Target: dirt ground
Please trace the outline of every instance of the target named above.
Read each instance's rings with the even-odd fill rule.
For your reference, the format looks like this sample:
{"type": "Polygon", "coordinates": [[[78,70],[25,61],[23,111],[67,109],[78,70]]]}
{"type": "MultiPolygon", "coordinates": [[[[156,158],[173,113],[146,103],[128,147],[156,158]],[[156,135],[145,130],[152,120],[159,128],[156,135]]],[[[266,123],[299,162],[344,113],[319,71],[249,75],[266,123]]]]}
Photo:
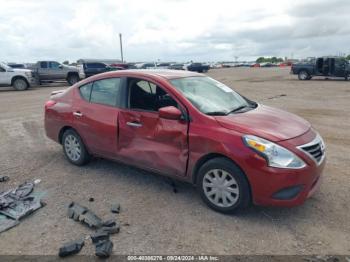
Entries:
{"type": "MultiPolygon", "coordinates": [[[[103,218],[111,218],[110,207],[113,202],[118,201],[122,207],[121,213],[116,216],[121,222],[121,232],[111,237],[114,244],[113,254],[306,254],[350,254],[350,171],[348,167],[350,152],[350,83],[343,80],[333,80],[313,79],[309,81],[298,81],[296,77],[289,75],[289,69],[271,68],[233,68],[212,70],[207,74],[232,87],[250,99],[295,113],[307,119],[322,134],[327,146],[327,162],[321,189],[303,205],[295,208],[278,208],[252,207],[235,215],[224,215],[210,210],[202,201],[192,186],[180,183],[178,187],[179,193],[174,193],[168,182],[163,178],[110,161],[99,159],[95,160],[85,167],[76,167],[68,163],[65,159],[60,146],[45,137],[43,126],[43,105],[53,90],[62,89],[58,86],[39,87],[23,92],[17,92],[9,88],[0,88],[0,175],[10,175],[10,181],[0,184],[0,191],[13,187],[27,180],[41,179],[41,183],[36,187],[36,191],[45,192],[44,199],[47,205],[22,221],[18,226],[0,235],[0,254],[28,255],[57,254],[59,248],[63,243],[91,233],[89,229],[67,218],[66,205],[73,200],[89,207],[103,218]],[[94,202],[88,202],[90,197],[95,198],[94,202]]],[[[94,254],[94,249],[88,240],[80,254],[94,254]]]]}

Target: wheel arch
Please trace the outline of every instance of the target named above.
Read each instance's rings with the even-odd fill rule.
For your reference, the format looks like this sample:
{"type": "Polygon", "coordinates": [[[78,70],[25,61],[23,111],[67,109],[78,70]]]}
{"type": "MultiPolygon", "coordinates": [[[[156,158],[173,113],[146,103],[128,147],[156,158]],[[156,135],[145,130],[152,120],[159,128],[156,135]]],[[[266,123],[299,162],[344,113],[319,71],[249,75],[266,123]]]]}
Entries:
{"type": "Polygon", "coordinates": [[[207,162],[210,160],[217,158],[224,158],[231,162],[241,170],[241,171],[245,176],[248,182],[249,186],[250,186],[249,180],[243,169],[238,165],[236,161],[235,161],[223,154],[219,153],[208,153],[200,158],[196,163],[192,171],[192,183],[196,185],[197,184],[198,172],[201,167],[207,162]]]}
{"type": "Polygon", "coordinates": [[[71,129],[78,133],[79,134],[73,127],[69,126],[65,126],[61,128],[58,135],[58,141],[61,145],[62,143],[62,141],[64,132],[70,129],[71,129]]]}
{"type": "Polygon", "coordinates": [[[15,80],[19,79],[23,79],[28,85],[29,86],[30,85],[26,77],[19,75],[15,75],[17,76],[12,77],[11,82],[11,86],[13,86],[15,80]]]}

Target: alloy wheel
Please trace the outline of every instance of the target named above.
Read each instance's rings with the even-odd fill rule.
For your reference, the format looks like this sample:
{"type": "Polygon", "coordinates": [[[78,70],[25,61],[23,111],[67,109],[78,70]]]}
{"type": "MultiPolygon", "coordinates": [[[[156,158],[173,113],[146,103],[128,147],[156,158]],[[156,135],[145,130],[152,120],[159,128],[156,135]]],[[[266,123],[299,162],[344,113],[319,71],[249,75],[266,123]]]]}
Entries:
{"type": "Polygon", "coordinates": [[[65,140],[64,144],[67,155],[72,161],[77,161],[80,159],[81,155],[81,147],[79,141],[76,137],[72,135],[68,135],[65,140]]]}

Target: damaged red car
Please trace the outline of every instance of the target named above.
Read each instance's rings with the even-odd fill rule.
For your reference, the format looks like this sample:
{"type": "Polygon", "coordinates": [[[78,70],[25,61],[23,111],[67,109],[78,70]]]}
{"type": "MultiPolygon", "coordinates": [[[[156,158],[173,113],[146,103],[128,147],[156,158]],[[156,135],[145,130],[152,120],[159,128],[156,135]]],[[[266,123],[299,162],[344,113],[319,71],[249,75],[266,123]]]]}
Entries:
{"type": "Polygon", "coordinates": [[[195,184],[204,202],[216,211],[228,213],[251,204],[288,207],[302,204],[319,187],[321,174],[325,164],[325,145],[321,137],[307,121],[293,114],[254,102],[239,94],[224,84],[204,75],[192,72],[165,70],[161,71],[143,70],[126,70],[100,74],[86,79],[63,91],[54,92],[45,105],[45,127],[47,136],[62,145],[65,156],[71,164],[80,165],[87,164],[93,155],[118,161],[151,171],[195,184]]]}

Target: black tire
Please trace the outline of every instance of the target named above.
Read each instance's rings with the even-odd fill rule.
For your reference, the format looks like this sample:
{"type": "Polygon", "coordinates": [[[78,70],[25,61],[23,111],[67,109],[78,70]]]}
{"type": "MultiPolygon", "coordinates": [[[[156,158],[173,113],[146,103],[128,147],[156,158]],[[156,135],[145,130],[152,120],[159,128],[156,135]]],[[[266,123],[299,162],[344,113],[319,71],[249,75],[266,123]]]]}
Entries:
{"type": "Polygon", "coordinates": [[[298,79],[303,81],[305,80],[309,80],[310,78],[311,80],[310,75],[306,70],[302,70],[300,71],[299,71],[298,75],[298,79]]]}
{"type": "Polygon", "coordinates": [[[78,81],[79,83],[79,76],[76,74],[69,74],[67,80],[67,82],[71,85],[73,85],[77,83],[78,81]]]}
{"type": "Polygon", "coordinates": [[[347,73],[345,77],[345,81],[348,81],[350,77],[350,73],[347,73]]]}
{"type": "Polygon", "coordinates": [[[242,208],[249,206],[251,202],[250,188],[249,184],[245,175],[239,167],[231,161],[222,157],[218,157],[220,158],[215,158],[208,161],[202,165],[198,172],[197,183],[197,188],[204,202],[211,208],[216,211],[223,213],[232,213],[242,208]],[[239,193],[237,194],[238,198],[235,203],[228,207],[219,206],[213,203],[208,197],[205,192],[203,184],[205,182],[205,176],[212,171],[217,169],[222,170],[230,174],[234,179],[236,183],[236,187],[238,187],[239,193]]]}
{"type": "Polygon", "coordinates": [[[76,131],[72,129],[69,129],[64,132],[62,139],[62,144],[64,153],[69,162],[70,162],[75,165],[80,166],[87,164],[90,161],[91,157],[86,148],[82,140],[76,131]],[[73,152],[69,151],[69,146],[66,144],[69,142],[68,139],[71,140],[73,136],[76,142],[75,145],[79,146],[80,152],[79,157],[77,158],[72,157],[72,153],[73,152]]]}
{"type": "Polygon", "coordinates": [[[22,77],[19,77],[15,78],[12,84],[13,88],[18,91],[23,91],[29,88],[29,85],[26,79],[22,77]]]}

